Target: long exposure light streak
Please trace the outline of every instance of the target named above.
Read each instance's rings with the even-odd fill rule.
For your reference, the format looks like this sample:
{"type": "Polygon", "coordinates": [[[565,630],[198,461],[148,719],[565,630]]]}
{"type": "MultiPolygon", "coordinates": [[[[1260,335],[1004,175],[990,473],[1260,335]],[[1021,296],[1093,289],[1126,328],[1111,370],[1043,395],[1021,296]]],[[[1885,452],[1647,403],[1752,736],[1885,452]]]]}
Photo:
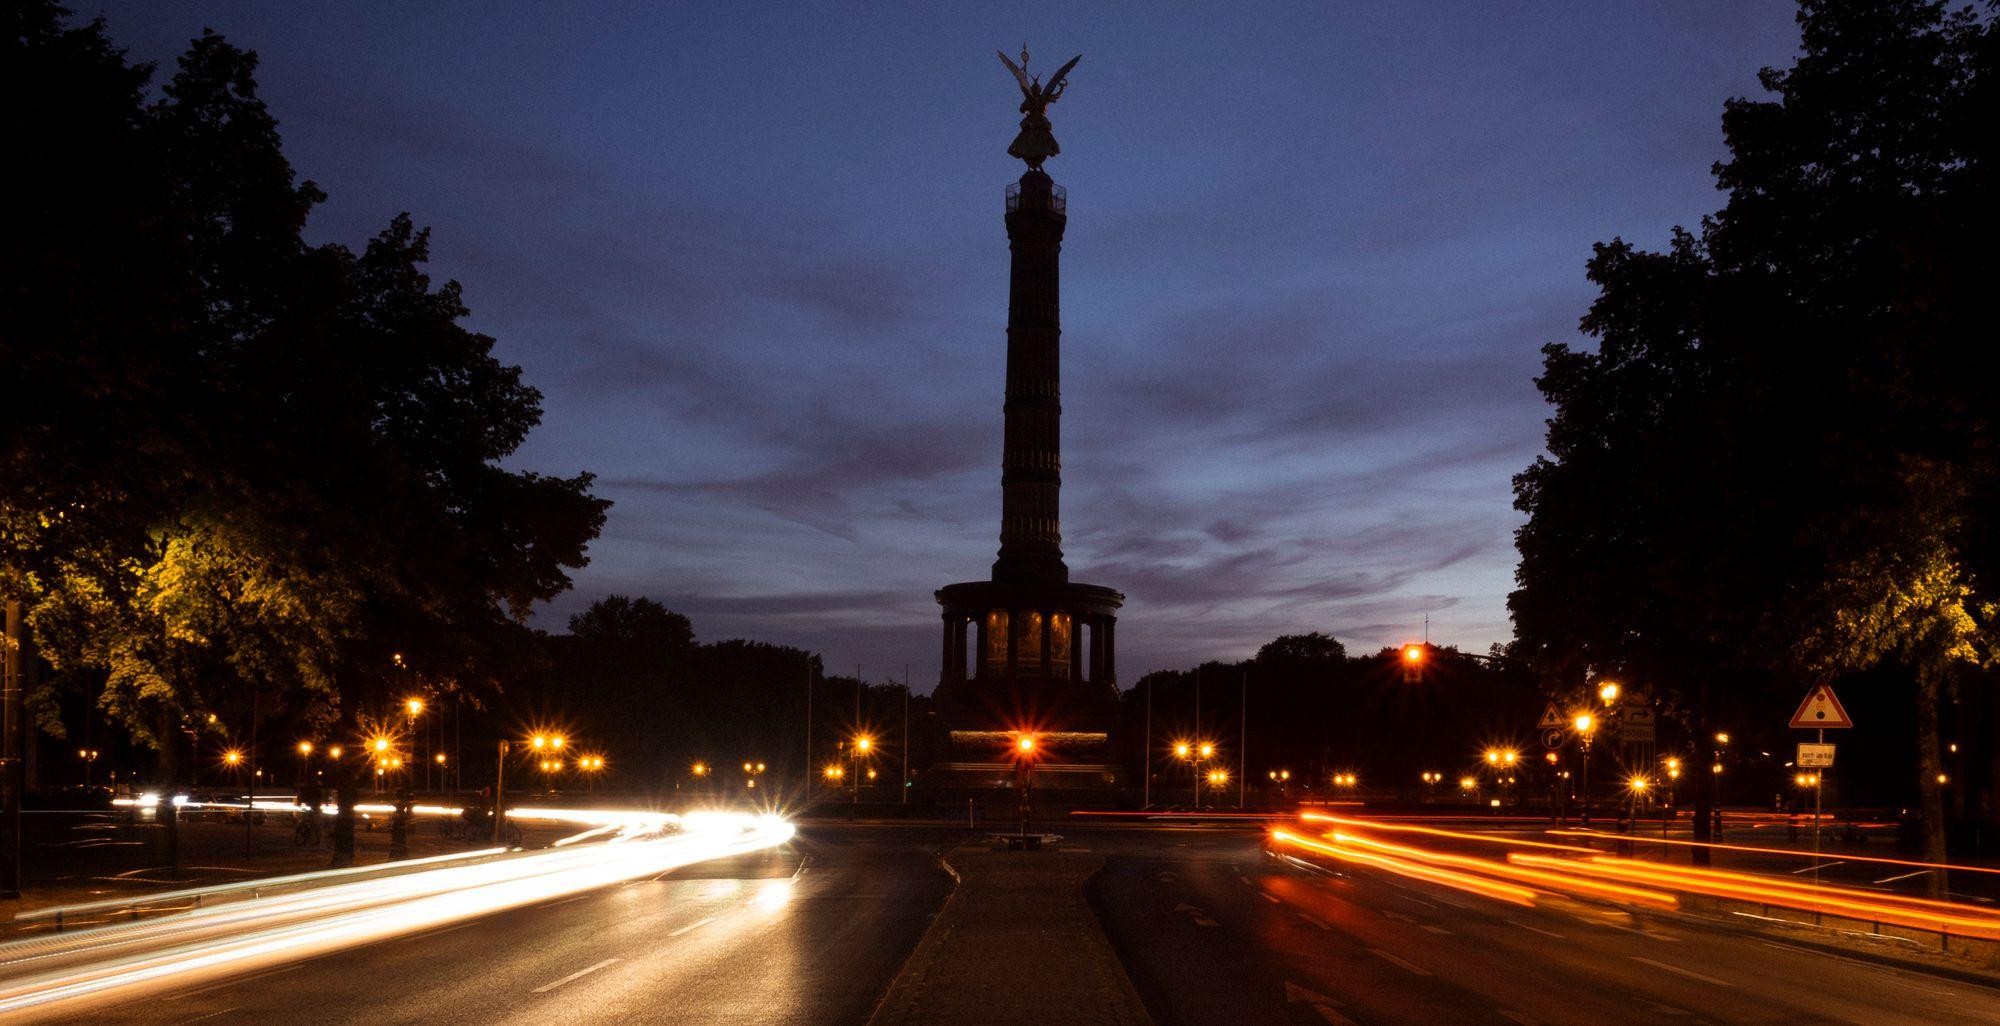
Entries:
{"type": "Polygon", "coordinates": [[[1552,836],[1592,838],[1630,843],[1637,842],[1651,845],[1702,848],[1793,858],[1877,864],[1960,873],[2000,874],[2000,868],[1939,863],[1843,853],[1835,855],[1762,846],[1690,841],[1634,835],[1610,834],[1593,830],[1567,829],[1552,829],[1544,832],[1552,836]]]}
{"type": "Polygon", "coordinates": [[[1360,829],[1421,834],[1457,840],[1514,847],[1527,847],[1589,855],[1598,853],[1597,849],[1573,845],[1553,844],[1499,835],[1450,830],[1407,823],[1392,823],[1376,820],[1337,816],[1305,811],[1298,816],[1302,820],[1360,829]]]}
{"type": "Polygon", "coordinates": [[[1392,844],[1368,838],[1336,832],[1331,838],[1338,844],[1358,846],[1376,853],[1430,864],[1447,866],[1524,885],[1538,884],[1553,890],[1670,910],[1678,908],[1678,900],[1671,894],[1661,891],[1609,883],[1547,869],[1528,868],[1481,858],[1439,852],[1392,844]]]}
{"type": "Polygon", "coordinates": [[[1535,892],[1531,889],[1441,867],[1429,865],[1304,837],[1281,829],[1270,832],[1274,841],[1295,846],[1346,862],[1374,867],[1394,874],[1416,879],[1526,907],[1534,906],[1535,892]]]}
{"type": "Polygon", "coordinates": [[[1513,863],[1664,887],[1679,891],[1837,916],[1845,918],[1963,936],[2000,940],[2000,913],[1957,903],[1900,897],[1760,876],[1603,857],[1579,861],[1517,853],[1508,856],[1513,863]]]}
{"type": "Polygon", "coordinates": [[[768,849],[791,839],[795,828],[775,816],[711,813],[678,817],[646,813],[646,821],[679,828],[667,834],[654,827],[634,827],[605,842],[554,848],[384,878],[335,883],[301,892],[212,907],[166,917],[0,944],[0,971],[14,977],[0,983],[0,1015],[55,1003],[105,996],[168,983],[183,986],[228,973],[242,972],[661,873],[699,862],[768,849]]]}

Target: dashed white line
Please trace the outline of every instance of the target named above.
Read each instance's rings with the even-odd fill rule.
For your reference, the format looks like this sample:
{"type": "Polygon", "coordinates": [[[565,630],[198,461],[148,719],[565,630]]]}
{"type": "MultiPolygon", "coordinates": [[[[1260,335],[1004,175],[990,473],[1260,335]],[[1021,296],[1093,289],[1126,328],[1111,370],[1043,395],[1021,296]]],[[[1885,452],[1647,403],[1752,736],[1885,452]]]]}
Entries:
{"type": "Polygon", "coordinates": [[[1435,934],[1446,935],[1453,935],[1451,930],[1430,924],[1420,924],[1422,929],[1435,934]]]}
{"type": "Polygon", "coordinates": [[[1321,930],[1329,931],[1333,928],[1324,921],[1306,913],[1294,911],[1294,914],[1303,921],[1321,930]]]}
{"type": "Polygon", "coordinates": [[[1554,939],[1560,940],[1565,939],[1565,935],[1513,920],[1504,920],[1508,923],[1530,932],[1554,939]]]}
{"type": "Polygon", "coordinates": [[[1640,956],[1627,956],[1633,960],[1669,972],[1712,985],[1728,987],[1734,986],[1727,981],[1690,970],[1668,963],[1640,956]]]}
{"type": "Polygon", "coordinates": [[[1371,953],[1413,974],[1424,976],[1432,976],[1431,972],[1406,960],[1384,950],[1373,947],[1366,949],[1371,953]]]}
{"type": "Polygon", "coordinates": [[[1875,884],[1884,884],[1896,882],[1927,874],[1931,870],[1919,870],[1914,872],[1888,877],[1874,881],[1875,884]]]}
{"type": "Polygon", "coordinates": [[[1801,875],[1807,873],[1812,872],[1816,869],[1824,869],[1846,864],[1848,864],[1843,860],[1812,866],[1808,866],[1796,870],[1790,871],[1792,875],[1801,875]]]}
{"type": "Polygon", "coordinates": [[[537,988],[533,992],[538,994],[549,992],[620,961],[619,957],[612,957],[537,988]]]}
{"type": "Polygon", "coordinates": [[[1277,904],[1282,904],[1281,899],[1267,892],[1260,891],[1259,895],[1270,903],[1277,904]]]}
{"type": "Polygon", "coordinates": [[[670,932],[668,937],[677,937],[714,921],[718,917],[714,916],[708,916],[693,923],[670,932]]]}

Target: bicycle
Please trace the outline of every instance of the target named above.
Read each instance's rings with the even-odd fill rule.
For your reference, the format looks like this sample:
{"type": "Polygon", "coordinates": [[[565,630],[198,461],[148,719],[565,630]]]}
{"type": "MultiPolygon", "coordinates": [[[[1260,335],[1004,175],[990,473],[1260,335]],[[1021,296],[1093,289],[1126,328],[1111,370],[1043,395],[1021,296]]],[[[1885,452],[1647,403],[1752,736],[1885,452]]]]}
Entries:
{"type": "Polygon", "coordinates": [[[318,847],[321,841],[322,835],[317,813],[300,812],[294,814],[293,844],[300,847],[318,847]]]}

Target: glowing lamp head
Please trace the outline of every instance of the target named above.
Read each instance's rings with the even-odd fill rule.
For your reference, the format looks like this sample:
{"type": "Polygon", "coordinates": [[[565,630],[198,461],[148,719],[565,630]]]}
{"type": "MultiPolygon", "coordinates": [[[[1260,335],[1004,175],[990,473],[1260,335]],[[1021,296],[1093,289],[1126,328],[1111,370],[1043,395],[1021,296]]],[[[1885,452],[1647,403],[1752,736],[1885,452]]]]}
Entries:
{"type": "Polygon", "coordinates": [[[1406,663],[1413,664],[1421,662],[1424,656],[1422,646],[1414,644],[1404,645],[1402,652],[1402,658],[1406,663]]]}
{"type": "Polygon", "coordinates": [[[314,751],[314,746],[312,742],[308,741],[300,741],[297,746],[297,750],[301,756],[308,756],[314,751]]]}
{"type": "Polygon", "coordinates": [[[447,756],[442,752],[434,754],[434,762],[439,765],[444,765],[447,761],[447,756]]]}
{"type": "Polygon", "coordinates": [[[1185,759],[1189,758],[1191,751],[1191,747],[1189,743],[1185,742],[1176,742],[1173,747],[1174,754],[1178,758],[1185,759]]]}
{"type": "Polygon", "coordinates": [[[327,753],[330,758],[335,759],[341,758],[344,754],[344,747],[340,745],[334,745],[329,747],[327,753]]]}
{"type": "Polygon", "coordinates": [[[371,746],[376,753],[386,753],[389,749],[391,743],[387,737],[377,737],[371,741],[371,746]]]}
{"type": "Polygon", "coordinates": [[[872,750],[873,742],[872,738],[864,735],[859,737],[855,741],[855,748],[859,753],[866,754],[872,750]]]}
{"type": "Polygon", "coordinates": [[[1211,743],[1204,743],[1200,745],[1200,756],[1205,759],[1212,757],[1215,751],[1215,746],[1211,743]]]}
{"type": "Polygon", "coordinates": [[[1719,732],[1715,734],[1715,742],[1719,745],[1726,745],[1730,743],[1732,737],[1726,732],[1719,732]]]}
{"type": "Polygon", "coordinates": [[[1035,738],[1029,735],[1022,735],[1017,738],[1015,747],[1018,753],[1024,756],[1033,754],[1037,747],[1035,738]]]}
{"type": "Polygon", "coordinates": [[[223,759],[226,764],[232,766],[236,766],[240,764],[244,761],[244,755],[240,750],[232,749],[224,753],[223,759]]]}
{"type": "Polygon", "coordinates": [[[1595,718],[1589,713],[1578,714],[1574,719],[1575,730],[1580,734],[1587,736],[1595,729],[1595,718]]]}
{"type": "Polygon", "coordinates": [[[1599,687],[1598,694],[1602,702],[1608,706],[1616,702],[1623,691],[1617,683],[1606,681],[1599,687]]]}
{"type": "Polygon", "coordinates": [[[698,777],[707,775],[709,768],[705,763],[699,762],[692,763],[691,771],[692,775],[698,777]]]}
{"type": "Polygon", "coordinates": [[[1459,783],[1462,790],[1471,791],[1477,789],[1477,780],[1472,777],[1462,777],[1459,783]]]}
{"type": "Polygon", "coordinates": [[[413,697],[406,700],[405,704],[405,708],[409,716],[414,717],[421,715],[425,708],[425,703],[421,698],[413,697]]]}

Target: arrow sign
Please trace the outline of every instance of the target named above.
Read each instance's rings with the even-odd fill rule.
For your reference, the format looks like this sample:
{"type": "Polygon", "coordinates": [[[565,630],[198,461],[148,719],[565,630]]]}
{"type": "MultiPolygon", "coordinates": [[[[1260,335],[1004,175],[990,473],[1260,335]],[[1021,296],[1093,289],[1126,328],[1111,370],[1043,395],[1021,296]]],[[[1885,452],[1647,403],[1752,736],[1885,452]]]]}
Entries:
{"type": "Polygon", "coordinates": [[[1560,730],[1568,727],[1568,722],[1559,712],[1554,702],[1550,702],[1545,705],[1545,709],[1537,725],[1538,730],[1560,730]]]}
{"type": "Polygon", "coordinates": [[[1820,684],[1806,698],[1792,718],[1789,725],[1794,728],[1807,729],[1830,729],[1853,728],[1853,722],[1844,708],[1835,696],[1829,684],[1820,684]]]}

